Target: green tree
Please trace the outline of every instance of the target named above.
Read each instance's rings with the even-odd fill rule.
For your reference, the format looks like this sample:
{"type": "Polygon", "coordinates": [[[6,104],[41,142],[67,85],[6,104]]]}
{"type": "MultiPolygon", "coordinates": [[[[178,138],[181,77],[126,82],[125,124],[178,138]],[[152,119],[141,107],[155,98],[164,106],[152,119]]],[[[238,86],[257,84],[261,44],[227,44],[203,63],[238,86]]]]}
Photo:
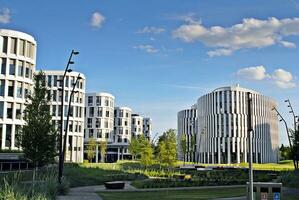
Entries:
{"type": "Polygon", "coordinates": [[[135,160],[138,155],[140,151],[139,138],[132,137],[132,139],[131,140],[128,148],[130,153],[132,154],[132,159],[135,160]]]}
{"type": "Polygon", "coordinates": [[[90,138],[87,145],[87,160],[88,158],[89,162],[92,162],[92,158],[93,160],[95,156],[96,145],[96,142],[94,138],[90,138]]]}
{"type": "Polygon", "coordinates": [[[105,162],[105,157],[107,150],[107,142],[105,141],[100,141],[100,148],[101,162],[105,162]]]}
{"type": "Polygon", "coordinates": [[[165,132],[164,132],[162,136],[160,136],[158,144],[158,159],[160,163],[167,166],[167,167],[174,166],[176,162],[177,155],[176,140],[176,135],[174,130],[172,129],[170,129],[165,132]]]}
{"type": "Polygon", "coordinates": [[[186,135],[184,132],[181,136],[180,140],[180,144],[183,156],[184,166],[185,164],[185,162],[187,150],[187,142],[186,135]]]}
{"type": "Polygon", "coordinates": [[[299,162],[298,164],[299,160],[299,130],[293,131],[295,130],[291,130],[292,144],[291,152],[291,156],[294,160],[295,169],[298,169],[299,167],[299,162]]]}
{"type": "Polygon", "coordinates": [[[291,148],[287,146],[284,146],[282,143],[280,149],[279,147],[280,152],[280,156],[281,160],[287,160],[292,159],[291,154],[291,148]]]}
{"type": "Polygon", "coordinates": [[[141,164],[142,164],[146,167],[147,167],[152,164],[153,164],[153,151],[152,146],[149,140],[147,139],[143,136],[142,135],[139,139],[140,143],[140,151],[141,161],[140,159],[141,164]]]}
{"type": "Polygon", "coordinates": [[[192,159],[195,164],[195,158],[196,144],[196,137],[193,133],[193,135],[191,135],[190,150],[191,150],[192,158],[192,159]]]}
{"type": "Polygon", "coordinates": [[[26,123],[18,133],[16,137],[18,143],[22,148],[25,157],[32,161],[34,166],[42,166],[54,162],[54,159],[57,155],[57,131],[54,124],[52,122],[52,117],[50,113],[50,109],[47,98],[48,91],[45,84],[45,75],[41,70],[38,74],[34,75],[34,84],[33,93],[27,97],[28,103],[24,111],[24,119],[26,123]]]}

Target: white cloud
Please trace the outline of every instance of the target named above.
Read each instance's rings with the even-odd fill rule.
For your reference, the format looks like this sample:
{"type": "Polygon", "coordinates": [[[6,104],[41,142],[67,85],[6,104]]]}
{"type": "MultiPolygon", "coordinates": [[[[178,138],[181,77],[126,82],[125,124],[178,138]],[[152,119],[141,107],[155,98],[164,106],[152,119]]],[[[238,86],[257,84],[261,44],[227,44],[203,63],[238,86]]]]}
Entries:
{"type": "Polygon", "coordinates": [[[1,9],[0,10],[0,23],[6,24],[10,23],[10,17],[11,19],[10,10],[7,8],[3,8],[1,9]]]}
{"type": "Polygon", "coordinates": [[[98,12],[94,12],[91,17],[90,25],[96,28],[100,28],[105,20],[105,18],[102,14],[98,12]]]}
{"type": "Polygon", "coordinates": [[[281,88],[292,88],[296,86],[297,85],[293,82],[294,80],[293,75],[289,72],[282,69],[276,69],[273,73],[272,78],[277,86],[281,88]]]}
{"type": "Polygon", "coordinates": [[[296,87],[296,83],[294,82],[294,78],[292,74],[289,72],[283,69],[277,69],[271,74],[267,74],[266,72],[266,68],[263,66],[253,66],[255,67],[251,67],[243,68],[237,71],[236,75],[241,78],[258,81],[264,80],[268,80],[272,82],[277,86],[284,89],[296,87]]]}
{"type": "Polygon", "coordinates": [[[142,34],[149,33],[158,34],[166,31],[164,28],[151,26],[145,26],[145,27],[137,31],[136,33],[142,34]]]}
{"type": "Polygon", "coordinates": [[[250,80],[262,80],[266,78],[267,77],[266,72],[266,70],[264,66],[258,66],[254,67],[251,67],[243,68],[237,71],[237,76],[250,80]]]}
{"type": "Polygon", "coordinates": [[[137,45],[139,46],[134,46],[133,48],[142,50],[148,53],[156,53],[160,50],[156,48],[151,45],[137,45]]]}
{"type": "Polygon", "coordinates": [[[206,27],[201,24],[201,22],[189,22],[180,26],[180,27],[173,31],[173,37],[186,42],[195,42],[197,41],[202,43],[208,47],[215,48],[215,50],[208,52],[208,56],[214,56],[229,55],[235,51],[242,49],[257,48],[262,48],[277,44],[280,44],[288,48],[293,48],[297,45],[288,41],[283,40],[284,37],[291,35],[299,35],[299,18],[292,18],[278,19],[274,17],[265,20],[261,20],[253,18],[247,18],[243,19],[242,23],[227,27],[218,26],[206,27]]]}

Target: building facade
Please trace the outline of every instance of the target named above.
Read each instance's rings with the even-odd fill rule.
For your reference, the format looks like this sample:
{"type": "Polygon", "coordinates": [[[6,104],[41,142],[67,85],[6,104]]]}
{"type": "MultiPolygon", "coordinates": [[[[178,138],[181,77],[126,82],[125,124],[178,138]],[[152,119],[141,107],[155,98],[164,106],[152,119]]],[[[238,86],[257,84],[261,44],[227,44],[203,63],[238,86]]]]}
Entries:
{"type": "Polygon", "coordinates": [[[149,140],[151,139],[152,131],[152,119],[147,117],[146,117],[144,118],[143,119],[143,133],[145,137],[149,140]]]}
{"type": "Polygon", "coordinates": [[[272,108],[277,106],[276,102],[270,98],[252,90],[242,88],[238,86],[222,87],[214,90],[214,91],[199,98],[197,103],[198,115],[198,135],[197,139],[199,162],[204,163],[239,163],[248,161],[248,128],[247,124],[248,116],[248,111],[247,92],[251,93],[252,97],[252,112],[253,142],[253,162],[258,163],[278,162],[278,147],[279,143],[278,128],[278,120],[275,112],[272,111],[272,108]]]}
{"type": "Polygon", "coordinates": [[[140,135],[143,135],[143,117],[137,114],[132,114],[132,120],[131,127],[132,133],[132,137],[136,137],[140,135]]]}
{"type": "Polygon", "coordinates": [[[179,112],[177,118],[178,116],[177,128],[178,132],[177,136],[178,152],[178,159],[180,160],[184,160],[190,162],[195,162],[196,158],[196,140],[198,128],[197,125],[197,106],[195,105],[190,108],[191,109],[186,109],[179,112]],[[181,142],[183,133],[186,137],[186,151],[185,156],[182,150],[182,146],[181,142]]]}
{"type": "Polygon", "coordinates": [[[1,149],[16,149],[15,133],[17,133],[25,122],[22,115],[26,104],[26,97],[31,91],[33,83],[33,74],[35,70],[36,56],[36,42],[34,38],[28,34],[17,31],[4,29],[0,29],[0,80],[0,145],[1,149]]]}
{"type": "Polygon", "coordinates": [[[131,129],[132,117],[131,119],[132,111],[130,108],[126,107],[115,107],[114,114],[114,131],[115,139],[114,144],[111,145],[111,148],[113,148],[115,153],[117,152],[117,160],[129,159],[131,156],[128,150],[128,147],[131,140],[132,134],[131,129]]]}
{"type": "MultiPolygon", "coordinates": [[[[107,142],[108,147],[114,142],[115,138],[113,131],[114,131],[114,103],[115,97],[108,93],[86,93],[85,115],[86,113],[85,119],[86,123],[85,124],[85,143],[86,145],[91,138],[95,139],[96,143],[96,151],[95,162],[98,162],[100,158],[99,145],[100,142],[107,142]]],[[[109,147],[107,153],[110,154],[109,147]]],[[[107,159],[106,157],[102,159],[107,159]]]]}
{"type": "MultiPolygon", "coordinates": [[[[84,118],[85,96],[85,76],[82,74],[80,74],[81,79],[77,83],[75,91],[77,91],[72,98],[70,97],[72,89],[76,79],[79,74],[78,72],[71,72],[66,74],[65,80],[64,103],[64,134],[67,129],[68,131],[67,144],[65,160],[68,162],[83,162],[83,155],[84,133],[84,118]],[[67,115],[69,109],[71,109],[70,112],[69,124],[67,128],[66,125],[67,115]],[[71,100],[71,107],[68,106],[71,100]]],[[[61,82],[64,72],[65,71],[52,71],[44,71],[46,78],[46,83],[49,90],[49,102],[52,119],[55,123],[58,131],[60,128],[60,121],[62,94],[61,90],[62,86],[62,82],[61,82]]]]}

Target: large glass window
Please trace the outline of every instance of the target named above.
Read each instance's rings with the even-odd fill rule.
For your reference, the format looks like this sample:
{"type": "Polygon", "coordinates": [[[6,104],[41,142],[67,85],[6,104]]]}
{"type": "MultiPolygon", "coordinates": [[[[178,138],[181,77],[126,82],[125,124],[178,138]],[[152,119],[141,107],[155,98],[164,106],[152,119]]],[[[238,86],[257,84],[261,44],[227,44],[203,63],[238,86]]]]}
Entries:
{"type": "Polygon", "coordinates": [[[8,101],[7,106],[7,117],[8,119],[12,119],[13,115],[13,103],[9,103],[8,101]]]}
{"type": "Polygon", "coordinates": [[[57,90],[53,90],[53,101],[57,101],[57,90]]]}
{"type": "Polygon", "coordinates": [[[30,57],[31,45],[31,43],[27,41],[26,44],[26,57],[30,57]]]}
{"type": "Polygon", "coordinates": [[[16,54],[16,48],[17,50],[16,46],[17,42],[17,38],[11,38],[10,53],[15,54],[16,54]]]}
{"type": "Polygon", "coordinates": [[[9,69],[9,75],[15,75],[15,72],[16,60],[12,59],[10,60],[9,69]]]}
{"type": "Polygon", "coordinates": [[[94,115],[94,107],[90,107],[89,110],[89,117],[93,117],[94,115]]]}
{"type": "Polygon", "coordinates": [[[35,47],[36,46],[32,43],[30,43],[30,48],[29,57],[32,59],[34,59],[35,54],[34,56],[35,51],[34,53],[35,47]]]}
{"type": "Polygon", "coordinates": [[[24,73],[24,62],[23,61],[19,61],[18,64],[18,76],[23,77],[24,73]]]}
{"type": "Polygon", "coordinates": [[[96,99],[96,105],[99,106],[101,105],[101,97],[97,96],[96,99]]]}
{"type": "Polygon", "coordinates": [[[57,87],[57,77],[58,76],[54,75],[54,82],[53,83],[54,87],[57,87]]]}
{"type": "MultiPolygon", "coordinates": [[[[3,118],[4,112],[4,102],[2,101],[0,101],[0,118],[3,118]]],[[[0,132],[1,135],[3,133],[1,132],[0,132]]]]}
{"type": "Polygon", "coordinates": [[[7,40],[8,38],[4,36],[0,36],[0,52],[7,53],[7,40]]]}
{"type": "Polygon", "coordinates": [[[12,125],[10,124],[6,124],[6,134],[5,143],[5,147],[9,147],[10,149],[11,145],[11,139],[12,129],[12,125]]]}
{"type": "Polygon", "coordinates": [[[21,108],[21,104],[17,103],[16,106],[16,119],[21,119],[22,115],[21,108]]]}
{"type": "Polygon", "coordinates": [[[9,81],[8,84],[8,96],[13,97],[14,95],[13,96],[14,92],[14,82],[13,81],[9,81]]]}
{"type": "Polygon", "coordinates": [[[22,38],[19,42],[19,55],[20,55],[24,56],[25,54],[25,40],[22,40],[22,38]]]}
{"type": "Polygon", "coordinates": [[[25,88],[24,91],[25,97],[26,99],[29,94],[29,84],[25,83],[25,87],[23,88],[25,88]]]}
{"type": "Polygon", "coordinates": [[[1,64],[0,62],[1,66],[1,74],[5,75],[6,73],[6,59],[5,58],[1,58],[0,60],[1,64]]]}
{"type": "Polygon", "coordinates": [[[5,92],[5,80],[0,80],[0,96],[4,96],[5,92]]]}
{"type": "Polygon", "coordinates": [[[29,69],[30,65],[30,64],[26,62],[25,71],[25,77],[28,78],[30,77],[30,67],[29,69]]]}
{"type": "Polygon", "coordinates": [[[93,103],[93,96],[88,96],[88,105],[92,105],[93,103]]]}
{"type": "Polygon", "coordinates": [[[48,75],[47,79],[48,83],[48,85],[47,83],[48,87],[51,87],[52,77],[51,75],[48,75]]]}
{"type": "Polygon", "coordinates": [[[57,106],[56,105],[52,105],[52,116],[56,116],[57,110],[57,106]]]}
{"type": "Polygon", "coordinates": [[[17,82],[17,96],[18,98],[22,98],[22,93],[23,95],[22,88],[22,83],[21,82],[17,82]]]}

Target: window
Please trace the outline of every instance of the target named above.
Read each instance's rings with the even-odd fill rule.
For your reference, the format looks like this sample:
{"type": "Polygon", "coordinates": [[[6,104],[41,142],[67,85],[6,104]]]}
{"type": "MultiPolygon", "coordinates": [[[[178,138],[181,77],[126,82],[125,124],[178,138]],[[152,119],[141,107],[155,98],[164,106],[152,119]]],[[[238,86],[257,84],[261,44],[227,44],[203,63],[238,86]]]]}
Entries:
{"type": "Polygon", "coordinates": [[[31,45],[31,43],[27,41],[26,44],[26,57],[30,57],[31,45]]]}
{"type": "Polygon", "coordinates": [[[14,92],[14,82],[12,81],[8,81],[8,96],[13,97],[14,95],[13,96],[14,92]]]}
{"type": "Polygon", "coordinates": [[[88,96],[88,105],[92,105],[93,103],[93,96],[88,96]]]}
{"type": "Polygon", "coordinates": [[[26,62],[25,71],[25,77],[28,78],[30,77],[30,73],[29,70],[30,72],[29,67],[30,66],[29,63],[26,62]]]}
{"type": "Polygon", "coordinates": [[[98,107],[97,110],[97,115],[98,117],[102,117],[102,108],[98,107]]]}
{"type": "Polygon", "coordinates": [[[54,87],[57,87],[57,76],[55,74],[54,79],[54,84],[53,82],[54,87]]]}
{"type": "Polygon", "coordinates": [[[25,54],[25,41],[21,39],[19,42],[19,55],[20,55],[24,56],[25,54]]]}
{"type": "MultiPolygon", "coordinates": [[[[8,38],[4,36],[0,36],[0,52],[7,53],[7,42],[8,38]]],[[[0,135],[2,133],[1,131],[0,135]]]]}
{"type": "Polygon", "coordinates": [[[21,119],[22,115],[21,108],[21,104],[17,103],[16,106],[16,119],[21,119]]]}
{"type": "Polygon", "coordinates": [[[108,121],[106,119],[105,124],[105,126],[103,127],[108,128],[108,121]]]}
{"type": "Polygon", "coordinates": [[[106,111],[106,117],[109,117],[109,111],[106,111]]]}
{"type": "Polygon", "coordinates": [[[57,90],[53,90],[53,98],[52,96],[53,100],[53,101],[57,101],[57,90]]]}
{"type": "Polygon", "coordinates": [[[92,127],[92,118],[88,118],[87,123],[87,127],[90,128],[92,127]]]}
{"type": "Polygon", "coordinates": [[[65,102],[68,102],[68,100],[69,94],[68,96],[69,92],[70,91],[65,91],[65,102]]]}
{"type": "Polygon", "coordinates": [[[101,105],[101,97],[97,96],[96,99],[96,105],[99,106],[101,105]]]}
{"type": "Polygon", "coordinates": [[[18,76],[23,77],[24,73],[24,62],[22,61],[18,61],[18,76]]]}
{"type": "Polygon", "coordinates": [[[11,139],[12,129],[12,125],[11,124],[7,124],[6,127],[6,134],[5,143],[5,147],[11,147],[11,139]]]}
{"type": "Polygon", "coordinates": [[[94,116],[94,107],[90,107],[89,110],[89,116],[92,117],[94,116]]]}
{"type": "Polygon", "coordinates": [[[17,82],[17,96],[18,98],[22,98],[22,93],[23,95],[22,90],[22,82],[17,82]]]}
{"type": "Polygon", "coordinates": [[[73,132],[73,122],[71,120],[69,123],[69,132],[73,132]]]}
{"type": "Polygon", "coordinates": [[[59,91],[58,89],[58,101],[61,102],[62,100],[62,91],[59,91]]]}
{"type": "Polygon", "coordinates": [[[102,130],[97,130],[97,138],[102,138],[102,130]]]}
{"type": "Polygon", "coordinates": [[[89,138],[93,138],[94,129],[93,131],[93,129],[89,129],[89,138]]]}
{"type": "Polygon", "coordinates": [[[26,82],[25,84],[25,88],[24,86],[25,90],[24,93],[26,98],[29,94],[29,86],[26,82]]]}
{"type": "Polygon", "coordinates": [[[106,138],[109,138],[109,132],[106,132],[106,138]]]}
{"type": "MultiPolygon", "coordinates": [[[[4,102],[2,101],[0,101],[0,118],[3,118],[3,115],[4,111],[3,113],[4,109],[4,102]]],[[[1,135],[3,133],[1,132],[0,132],[1,135]]]]}
{"type": "Polygon", "coordinates": [[[13,103],[7,103],[7,117],[8,119],[12,119],[13,115],[13,103]]]}
{"type": "Polygon", "coordinates": [[[5,80],[0,80],[0,96],[4,96],[5,92],[5,80]]]}
{"type": "Polygon", "coordinates": [[[34,59],[35,54],[34,56],[35,53],[34,51],[35,49],[35,45],[32,43],[30,43],[30,48],[31,46],[29,53],[29,57],[33,59],[34,59]]]}
{"type": "Polygon", "coordinates": [[[51,87],[52,83],[51,85],[52,81],[52,76],[50,75],[49,74],[47,78],[48,84],[47,82],[48,87],[51,87]]]}
{"type": "Polygon", "coordinates": [[[65,87],[69,87],[69,76],[66,76],[65,83],[65,87]]]}
{"type": "Polygon", "coordinates": [[[1,74],[6,75],[6,60],[7,59],[1,58],[0,62],[1,60],[1,74]]]}
{"type": "Polygon", "coordinates": [[[101,124],[101,119],[100,118],[96,118],[96,128],[100,128],[101,124]]]}
{"type": "Polygon", "coordinates": [[[12,59],[10,60],[9,69],[9,75],[15,75],[15,70],[16,60],[12,59]]]}
{"type": "Polygon", "coordinates": [[[57,112],[57,106],[56,105],[52,105],[52,116],[56,116],[57,112]]]}
{"type": "Polygon", "coordinates": [[[16,54],[16,48],[17,50],[16,46],[17,42],[17,38],[11,38],[10,53],[12,54],[16,54]]]}
{"type": "Polygon", "coordinates": [[[106,97],[105,102],[105,106],[109,106],[109,101],[106,97]]]}

